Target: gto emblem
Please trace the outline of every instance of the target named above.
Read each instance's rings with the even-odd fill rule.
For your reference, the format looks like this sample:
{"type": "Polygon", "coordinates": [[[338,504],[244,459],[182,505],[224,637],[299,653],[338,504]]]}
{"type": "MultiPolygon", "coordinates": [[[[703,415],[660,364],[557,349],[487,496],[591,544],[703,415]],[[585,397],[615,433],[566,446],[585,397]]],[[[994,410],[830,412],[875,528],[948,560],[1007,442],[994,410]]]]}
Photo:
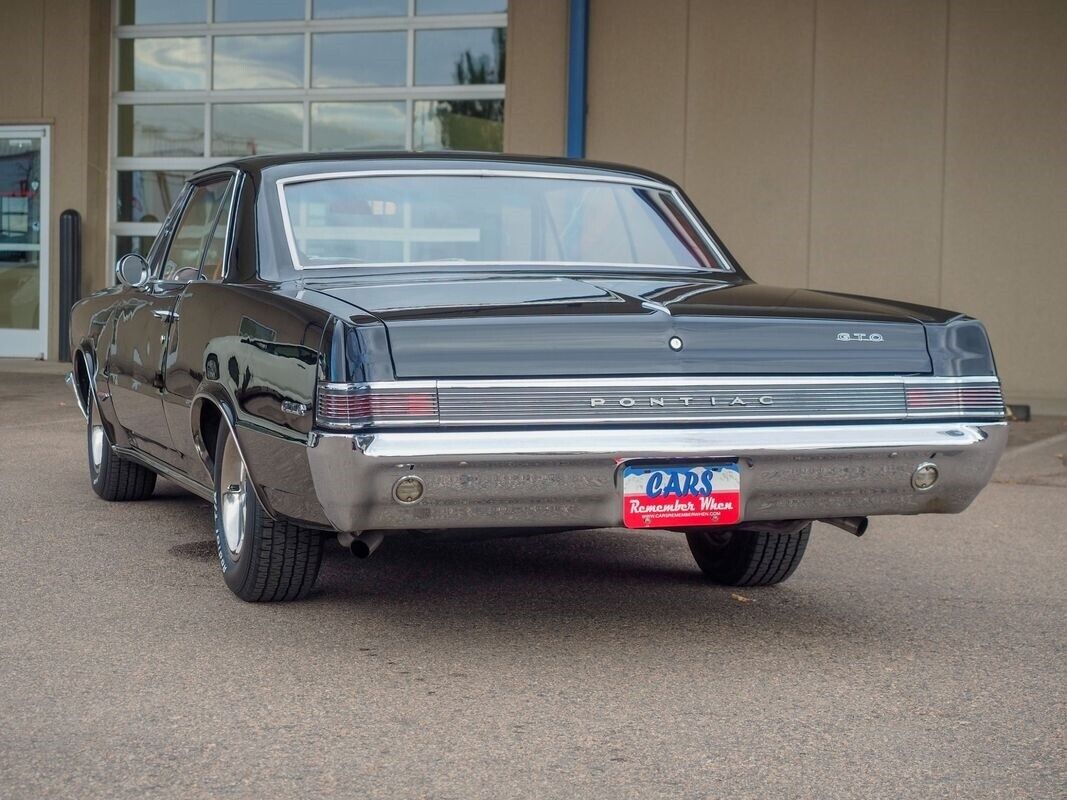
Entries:
{"type": "MultiPolygon", "coordinates": [[[[611,404],[625,408],[642,407],[665,407],[669,405],[680,405],[686,407],[693,407],[695,402],[698,398],[691,396],[654,396],[642,398],[624,397],[610,399],[611,404]]],[[[763,395],[746,399],[738,395],[722,397],[712,396],[708,398],[708,404],[713,407],[724,406],[743,406],[754,405],[771,406],[775,403],[773,396],[763,395]]],[[[605,407],[609,401],[608,398],[594,397],[590,399],[590,408],[605,407]]]]}
{"type": "Polygon", "coordinates": [[[878,333],[857,333],[839,332],[836,336],[837,341],[858,341],[883,342],[884,338],[882,334],[878,333]]]}

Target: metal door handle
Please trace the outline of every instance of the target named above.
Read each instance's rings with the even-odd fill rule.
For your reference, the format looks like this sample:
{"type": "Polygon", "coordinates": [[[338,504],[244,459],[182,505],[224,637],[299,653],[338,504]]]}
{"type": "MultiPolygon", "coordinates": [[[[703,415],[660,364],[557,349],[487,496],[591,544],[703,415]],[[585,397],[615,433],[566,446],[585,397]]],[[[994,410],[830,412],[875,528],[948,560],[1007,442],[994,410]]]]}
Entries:
{"type": "Polygon", "coordinates": [[[153,309],[151,312],[153,316],[165,320],[174,320],[178,318],[178,314],[172,310],[166,309],[153,309]]]}

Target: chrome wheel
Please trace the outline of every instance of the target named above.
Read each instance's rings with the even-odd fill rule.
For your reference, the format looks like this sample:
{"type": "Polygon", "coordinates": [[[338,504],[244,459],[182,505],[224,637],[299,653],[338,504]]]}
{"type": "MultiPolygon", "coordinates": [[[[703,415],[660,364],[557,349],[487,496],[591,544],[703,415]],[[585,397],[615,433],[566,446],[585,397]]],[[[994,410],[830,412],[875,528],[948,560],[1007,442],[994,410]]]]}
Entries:
{"type": "Polygon", "coordinates": [[[249,492],[247,471],[243,460],[238,450],[234,436],[230,432],[223,449],[220,473],[220,483],[218,516],[227,548],[233,561],[239,560],[244,542],[248,516],[249,492]]]}

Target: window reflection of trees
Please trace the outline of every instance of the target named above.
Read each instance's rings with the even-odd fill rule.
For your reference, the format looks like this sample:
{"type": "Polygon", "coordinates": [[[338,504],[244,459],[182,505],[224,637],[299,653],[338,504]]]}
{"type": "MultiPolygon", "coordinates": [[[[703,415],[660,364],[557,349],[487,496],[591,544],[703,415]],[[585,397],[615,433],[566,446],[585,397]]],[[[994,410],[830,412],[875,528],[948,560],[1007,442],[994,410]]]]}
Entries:
{"type": "MultiPolygon", "coordinates": [[[[471,99],[438,102],[435,110],[441,137],[440,146],[445,149],[502,151],[502,132],[504,105],[500,99],[471,99]],[[474,120],[484,120],[486,124],[479,124],[474,120]]],[[[492,42],[493,54],[483,53],[476,56],[469,48],[460,55],[452,69],[456,85],[505,84],[506,46],[506,28],[493,29],[492,42]]]]}

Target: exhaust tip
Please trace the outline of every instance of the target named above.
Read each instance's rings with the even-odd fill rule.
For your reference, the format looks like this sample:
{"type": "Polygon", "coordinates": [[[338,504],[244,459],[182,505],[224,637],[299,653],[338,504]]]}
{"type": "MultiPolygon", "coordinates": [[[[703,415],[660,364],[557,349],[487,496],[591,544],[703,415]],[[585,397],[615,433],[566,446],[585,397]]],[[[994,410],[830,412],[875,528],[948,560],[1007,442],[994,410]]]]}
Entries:
{"type": "Polygon", "coordinates": [[[349,545],[349,550],[354,557],[361,559],[365,559],[371,556],[378,548],[384,539],[384,535],[379,531],[372,531],[363,534],[352,539],[349,545]]]}
{"type": "Polygon", "coordinates": [[[834,526],[853,534],[858,537],[863,535],[868,529],[869,525],[869,521],[867,517],[841,517],[839,518],[825,518],[820,521],[834,526]]]}

